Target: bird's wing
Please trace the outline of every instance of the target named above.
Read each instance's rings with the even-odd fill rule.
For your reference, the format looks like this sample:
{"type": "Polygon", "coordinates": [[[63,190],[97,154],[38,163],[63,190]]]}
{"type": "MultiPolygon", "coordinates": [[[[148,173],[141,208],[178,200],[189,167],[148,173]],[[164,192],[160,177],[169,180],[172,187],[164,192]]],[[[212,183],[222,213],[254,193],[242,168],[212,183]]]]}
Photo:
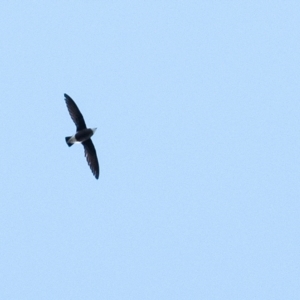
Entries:
{"type": "Polygon", "coordinates": [[[64,94],[66,103],[69,113],[77,128],[77,131],[79,131],[83,129],[86,129],[86,125],[83,117],[80,111],[75,103],[71,97],[66,94],[64,94]]]}
{"type": "Polygon", "coordinates": [[[100,173],[99,169],[99,165],[95,148],[91,139],[88,139],[82,143],[84,147],[85,152],[85,156],[92,172],[96,178],[97,180],[99,177],[99,173],[100,173]]]}

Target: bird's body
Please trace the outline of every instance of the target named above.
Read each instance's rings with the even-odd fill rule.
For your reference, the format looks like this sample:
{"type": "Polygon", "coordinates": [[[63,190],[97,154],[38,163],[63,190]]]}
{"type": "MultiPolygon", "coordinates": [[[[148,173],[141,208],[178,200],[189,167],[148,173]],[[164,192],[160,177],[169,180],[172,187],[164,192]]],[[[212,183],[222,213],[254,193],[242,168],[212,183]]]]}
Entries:
{"type": "Polygon", "coordinates": [[[83,117],[77,106],[73,100],[66,94],[64,94],[67,107],[71,117],[75,124],[77,128],[77,132],[73,136],[69,136],[65,138],[66,142],[69,147],[76,143],[80,143],[84,146],[85,154],[88,163],[92,172],[97,180],[99,177],[99,173],[100,173],[98,160],[95,148],[91,139],[97,128],[87,128],[83,117]]]}
{"type": "Polygon", "coordinates": [[[75,143],[81,143],[89,139],[93,135],[97,128],[92,129],[88,128],[86,129],[82,129],[82,130],[77,132],[75,135],[71,136],[65,138],[67,143],[69,147],[71,146],[75,143]]]}

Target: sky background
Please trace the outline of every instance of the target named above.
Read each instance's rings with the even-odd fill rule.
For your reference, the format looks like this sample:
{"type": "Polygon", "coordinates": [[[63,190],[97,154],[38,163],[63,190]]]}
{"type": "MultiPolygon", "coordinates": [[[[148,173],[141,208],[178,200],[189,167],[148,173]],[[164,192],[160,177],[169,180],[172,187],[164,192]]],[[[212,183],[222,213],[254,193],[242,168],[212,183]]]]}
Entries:
{"type": "Polygon", "coordinates": [[[117,1],[3,1],[0,5],[0,124],[1,132],[0,165],[0,298],[5,300],[76,299],[138,300],[145,299],[263,299],[300,299],[300,61],[300,2],[294,1],[117,1]],[[67,147],[64,137],[75,133],[75,127],[68,113],[63,96],[65,92],[74,99],[84,116],[88,126],[98,128],[93,138],[101,168],[99,181],[94,178],[86,162],[82,145],[67,147]]]}

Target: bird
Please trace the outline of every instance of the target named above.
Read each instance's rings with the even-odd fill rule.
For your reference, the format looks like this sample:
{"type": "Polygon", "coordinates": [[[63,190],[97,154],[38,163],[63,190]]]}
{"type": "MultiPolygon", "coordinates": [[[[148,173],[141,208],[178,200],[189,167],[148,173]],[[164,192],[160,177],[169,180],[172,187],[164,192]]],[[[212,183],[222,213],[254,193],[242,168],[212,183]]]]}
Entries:
{"type": "Polygon", "coordinates": [[[73,99],[68,95],[64,94],[66,104],[70,115],[72,119],[76,126],[76,132],[73,136],[69,136],[65,137],[66,144],[70,147],[76,143],[80,143],[83,145],[86,159],[89,166],[92,172],[96,179],[98,179],[100,173],[98,160],[96,150],[92,141],[91,138],[97,129],[98,128],[87,128],[83,117],[81,113],[73,99]]]}

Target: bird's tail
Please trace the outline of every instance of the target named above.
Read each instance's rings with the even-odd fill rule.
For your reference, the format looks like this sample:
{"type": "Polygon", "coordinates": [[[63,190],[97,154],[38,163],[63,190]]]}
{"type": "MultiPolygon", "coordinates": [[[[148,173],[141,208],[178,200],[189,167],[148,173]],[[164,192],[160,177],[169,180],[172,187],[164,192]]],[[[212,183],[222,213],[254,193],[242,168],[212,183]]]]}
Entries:
{"type": "Polygon", "coordinates": [[[69,137],[65,137],[66,142],[69,147],[70,147],[74,144],[70,142],[69,141],[71,137],[72,136],[67,136],[69,137]]]}

